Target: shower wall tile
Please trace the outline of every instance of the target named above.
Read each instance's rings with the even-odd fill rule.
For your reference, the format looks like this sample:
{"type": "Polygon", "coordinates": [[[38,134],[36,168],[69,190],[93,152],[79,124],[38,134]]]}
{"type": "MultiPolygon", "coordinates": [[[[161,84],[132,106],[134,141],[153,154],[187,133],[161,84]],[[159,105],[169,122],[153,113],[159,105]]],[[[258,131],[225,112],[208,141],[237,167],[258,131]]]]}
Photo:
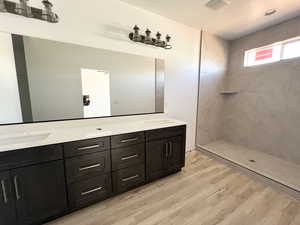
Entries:
{"type": "Polygon", "coordinates": [[[256,33],[255,33],[234,41],[230,43],[228,70],[228,74],[226,82],[228,87],[233,89],[240,90],[239,94],[224,99],[224,108],[222,132],[221,136],[228,141],[254,149],[298,163],[300,163],[300,58],[291,59],[269,64],[251,67],[243,67],[244,51],[294,37],[300,36],[300,17],[299,17],[256,33]]]}
{"type": "Polygon", "coordinates": [[[213,141],[219,139],[221,135],[223,108],[224,99],[220,92],[224,86],[224,82],[227,68],[228,50],[228,42],[216,36],[203,32],[202,37],[201,67],[200,74],[200,78],[198,110],[197,139],[197,145],[203,145],[213,141]]]}
{"type": "Polygon", "coordinates": [[[252,142],[252,138],[255,132],[256,114],[256,95],[252,93],[243,92],[236,95],[226,97],[225,106],[224,116],[223,131],[223,136],[222,138],[234,143],[242,145],[248,145],[252,142]]]}
{"type": "Polygon", "coordinates": [[[295,74],[295,75],[291,81],[291,87],[287,101],[288,106],[287,107],[287,122],[285,125],[285,134],[284,144],[286,148],[289,152],[290,154],[288,155],[289,159],[295,161],[300,162],[300,90],[300,86],[298,86],[300,83],[300,71],[296,73],[295,74]]]}

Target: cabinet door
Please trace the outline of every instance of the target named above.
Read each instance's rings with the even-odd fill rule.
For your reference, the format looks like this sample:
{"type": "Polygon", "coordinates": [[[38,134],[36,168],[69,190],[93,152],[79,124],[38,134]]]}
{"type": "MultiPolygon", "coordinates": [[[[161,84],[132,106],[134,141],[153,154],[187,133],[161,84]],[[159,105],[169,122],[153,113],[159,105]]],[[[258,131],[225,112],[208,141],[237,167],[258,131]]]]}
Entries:
{"type": "Polygon", "coordinates": [[[161,177],[165,176],[166,172],[166,158],[167,144],[166,140],[159,140],[157,141],[152,141],[147,143],[146,148],[146,165],[147,181],[152,181],[161,177]]]}
{"type": "Polygon", "coordinates": [[[37,223],[46,219],[64,212],[67,209],[66,192],[63,162],[64,161],[60,160],[58,161],[12,170],[12,178],[16,196],[16,205],[18,224],[26,225],[28,224],[37,223]]]}
{"type": "Polygon", "coordinates": [[[177,136],[175,137],[169,138],[167,142],[168,142],[167,161],[167,163],[168,171],[171,172],[175,170],[177,170],[183,167],[184,167],[185,161],[185,141],[183,137],[184,136],[177,136]]]}
{"type": "Polygon", "coordinates": [[[0,173],[0,225],[12,225],[16,223],[16,219],[14,201],[13,194],[12,192],[10,179],[9,172],[2,172],[4,173],[0,173]]]}

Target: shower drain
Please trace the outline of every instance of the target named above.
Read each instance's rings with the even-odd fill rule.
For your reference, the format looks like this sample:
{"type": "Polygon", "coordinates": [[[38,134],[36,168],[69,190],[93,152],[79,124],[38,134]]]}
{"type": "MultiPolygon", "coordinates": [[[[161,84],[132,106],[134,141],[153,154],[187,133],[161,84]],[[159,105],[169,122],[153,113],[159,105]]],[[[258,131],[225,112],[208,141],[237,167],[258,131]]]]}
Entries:
{"type": "Polygon", "coordinates": [[[252,159],[250,159],[249,162],[255,163],[256,161],[252,159]]]}

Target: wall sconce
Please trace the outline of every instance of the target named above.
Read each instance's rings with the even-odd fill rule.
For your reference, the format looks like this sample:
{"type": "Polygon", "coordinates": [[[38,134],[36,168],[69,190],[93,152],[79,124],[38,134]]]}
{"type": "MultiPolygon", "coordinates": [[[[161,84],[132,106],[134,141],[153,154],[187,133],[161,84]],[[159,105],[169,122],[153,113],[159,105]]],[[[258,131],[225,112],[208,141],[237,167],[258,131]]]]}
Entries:
{"type": "Polygon", "coordinates": [[[43,3],[45,8],[42,12],[42,19],[49,22],[53,23],[57,23],[59,19],[57,14],[55,14],[52,10],[53,4],[47,0],[43,0],[42,3],[43,3]]]}
{"type": "Polygon", "coordinates": [[[33,15],[31,11],[31,7],[29,5],[28,7],[27,1],[29,0],[20,0],[20,2],[18,3],[16,3],[15,10],[16,14],[31,18],[33,17],[33,15]]]}
{"type": "Polygon", "coordinates": [[[137,42],[141,43],[158,47],[166,49],[172,49],[172,45],[169,44],[171,39],[171,38],[168,34],[165,39],[166,40],[161,40],[162,35],[159,31],[158,33],[157,31],[156,38],[152,38],[151,35],[152,32],[148,29],[145,31],[145,35],[140,35],[139,32],[140,29],[136,24],[133,29],[135,31],[129,34],[129,39],[135,42],[137,42]]]}
{"type": "Polygon", "coordinates": [[[5,0],[0,0],[0,12],[7,12],[6,7],[4,1],[5,0]]]}
{"type": "Polygon", "coordinates": [[[23,16],[25,17],[37,19],[45,21],[52,23],[56,23],[59,21],[59,17],[52,10],[53,5],[52,4],[49,0],[43,0],[42,2],[44,6],[44,9],[41,9],[29,6],[28,3],[29,0],[19,0],[19,4],[8,0],[0,0],[0,12],[5,12],[23,16]]]}

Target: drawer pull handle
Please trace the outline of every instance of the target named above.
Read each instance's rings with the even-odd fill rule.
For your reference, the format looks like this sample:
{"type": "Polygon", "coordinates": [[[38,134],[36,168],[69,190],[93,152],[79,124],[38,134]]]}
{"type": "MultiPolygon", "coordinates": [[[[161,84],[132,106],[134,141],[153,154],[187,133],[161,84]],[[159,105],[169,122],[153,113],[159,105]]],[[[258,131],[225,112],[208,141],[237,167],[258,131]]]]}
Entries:
{"type": "Polygon", "coordinates": [[[90,165],[92,166],[81,167],[80,166],[79,171],[83,171],[95,168],[102,166],[101,165],[99,162],[98,164],[90,165]]]}
{"type": "Polygon", "coordinates": [[[99,187],[85,192],[83,192],[81,194],[81,196],[87,195],[101,190],[103,189],[103,187],[99,187]]]}
{"type": "Polygon", "coordinates": [[[18,178],[16,175],[14,178],[14,183],[15,189],[16,199],[19,200],[20,200],[21,197],[19,191],[18,182],[18,178]]]}
{"type": "Polygon", "coordinates": [[[125,157],[122,157],[121,160],[124,160],[122,161],[127,160],[134,158],[136,158],[140,155],[136,154],[134,155],[129,156],[125,157]]]}
{"type": "Polygon", "coordinates": [[[7,195],[6,191],[5,182],[4,180],[1,180],[1,184],[3,195],[3,199],[5,204],[8,203],[7,195]]]}
{"type": "Polygon", "coordinates": [[[122,143],[126,143],[134,141],[137,141],[138,140],[137,136],[136,138],[125,139],[120,141],[122,143]]]}
{"type": "Polygon", "coordinates": [[[122,181],[125,182],[131,180],[132,180],[139,177],[138,173],[137,175],[132,176],[127,178],[123,178],[122,181]]]}
{"type": "Polygon", "coordinates": [[[168,159],[169,155],[169,143],[165,143],[165,150],[164,148],[165,154],[165,158],[168,159]]]}
{"type": "Polygon", "coordinates": [[[173,144],[170,140],[169,145],[169,152],[170,150],[169,154],[171,157],[172,159],[173,155],[173,144]]]}
{"type": "Polygon", "coordinates": [[[99,148],[101,146],[99,145],[93,145],[91,146],[90,146],[78,148],[78,150],[87,150],[95,148],[99,148]]]}

